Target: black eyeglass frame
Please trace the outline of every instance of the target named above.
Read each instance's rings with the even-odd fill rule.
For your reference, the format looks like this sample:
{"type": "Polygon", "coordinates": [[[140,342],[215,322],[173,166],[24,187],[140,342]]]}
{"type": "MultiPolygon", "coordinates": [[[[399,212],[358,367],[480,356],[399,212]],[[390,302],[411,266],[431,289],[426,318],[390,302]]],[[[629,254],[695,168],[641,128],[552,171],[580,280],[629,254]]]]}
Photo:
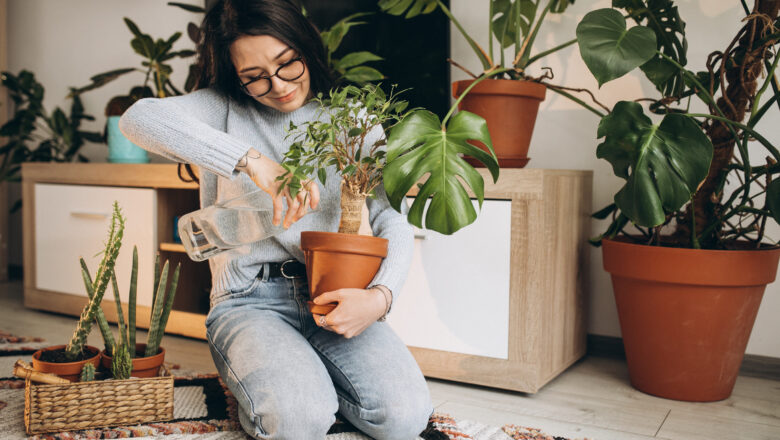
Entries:
{"type": "Polygon", "coordinates": [[[275,73],[271,75],[261,75],[252,79],[244,84],[239,77],[239,84],[242,91],[251,97],[258,98],[266,95],[271,92],[273,85],[271,79],[272,77],[276,76],[284,81],[289,82],[299,79],[306,71],[306,64],[303,60],[303,56],[298,56],[282,64],[277,68],[275,73]],[[303,64],[303,69],[299,75],[294,78],[287,79],[279,76],[279,72],[284,68],[294,63],[299,61],[303,64]],[[258,95],[254,95],[249,91],[248,86],[260,80],[268,80],[269,84],[268,91],[258,95]]]}

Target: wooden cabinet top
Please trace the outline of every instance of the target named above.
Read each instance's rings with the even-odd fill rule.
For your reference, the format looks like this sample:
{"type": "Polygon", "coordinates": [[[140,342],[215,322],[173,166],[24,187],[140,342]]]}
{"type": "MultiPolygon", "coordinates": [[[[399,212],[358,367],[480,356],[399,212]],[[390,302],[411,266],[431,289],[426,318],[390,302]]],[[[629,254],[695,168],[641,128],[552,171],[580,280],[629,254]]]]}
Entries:
{"type": "MultiPolygon", "coordinates": [[[[182,181],[178,176],[176,164],[125,164],[103,163],[25,163],[22,167],[22,180],[29,182],[141,187],[191,189],[198,189],[197,183],[182,181]]],[[[540,198],[544,195],[545,186],[552,182],[567,178],[590,185],[592,170],[560,170],[525,168],[502,168],[498,182],[494,184],[490,172],[485,168],[478,169],[485,182],[485,197],[511,199],[516,198],[529,199],[540,198]]],[[[417,188],[413,187],[409,193],[410,197],[417,194],[417,188]]]]}

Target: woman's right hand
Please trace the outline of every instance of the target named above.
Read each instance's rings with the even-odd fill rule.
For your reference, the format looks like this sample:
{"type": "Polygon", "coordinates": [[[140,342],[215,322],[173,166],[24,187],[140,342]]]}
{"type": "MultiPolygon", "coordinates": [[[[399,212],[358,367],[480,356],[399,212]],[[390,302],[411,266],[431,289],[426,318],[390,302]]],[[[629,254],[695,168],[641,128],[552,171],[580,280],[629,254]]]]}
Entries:
{"type": "Polygon", "coordinates": [[[280,164],[251,148],[235,168],[239,171],[245,172],[258,187],[270,195],[273,200],[273,224],[278,225],[281,220],[283,208],[283,199],[287,200],[288,209],[284,219],[283,228],[288,228],[306,214],[309,207],[316,210],[320,197],[318,185],[312,181],[302,182],[303,187],[293,200],[287,187],[280,194],[279,189],[282,185],[282,181],[276,180],[278,176],[284,175],[286,171],[280,164]]]}

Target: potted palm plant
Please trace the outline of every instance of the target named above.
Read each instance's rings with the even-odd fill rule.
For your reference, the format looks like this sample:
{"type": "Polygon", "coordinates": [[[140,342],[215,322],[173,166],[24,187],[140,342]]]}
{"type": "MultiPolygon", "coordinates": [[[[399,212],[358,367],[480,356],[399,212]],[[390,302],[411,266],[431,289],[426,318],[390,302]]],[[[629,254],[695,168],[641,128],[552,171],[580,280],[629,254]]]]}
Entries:
{"type": "MultiPolygon", "coordinates": [[[[327,116],[298,127],[291,125],[290,132],[293,142],[282,164],[288,172],[279,178],[294,198],[305,182],[315,176],[325,185],[330,166],[341,179],[341,199],[342,215],[338,233],[310,231],[301,232],[301,246],[304,252],[312,299],[325,292],[348,287],[365,288],[375,275],[387,251],[387,239],[357,235],[360,225],[362,208],[366,198],[384,196],[375,191],[382,184],[390,204],[400,212],[405,197],[413,185],[419,182],[420,190],[408,213],[408,219],[413,224],[423,228],[423,213],[426,227],[445,234],[451,234],[474,221],[477,215],[464,185],[469,186],[481,204],[484,197],[484,182],[480,174],[463,159],[462,155],[472,156],[486,165],[496,181],[499,169],[484,119],[463,110],[452,118],[457,102],[441,122],[435,114],[423,109],[407,110],[407,102],[399,100],[394,90],[388,95],[378,86],[369,84],[360,88],[349,86],[331,91],[326,98],[321,93],[316,99],[327,116]],[[470,144],[475,139],[488,147],[488,153],[470,144]],[[431,198],[430,206],[426,209],[426,201],[431,198]]],[[[310,303],[311,311],[318,314],[328,313],[336,305],[320,306],[310,303]]]]}
{"type": "MultiPolygon", "coordinates": [[[[468,35],[456,18],[441,0],[380,0],[378,4],[383,11],[395,15],[406,14],[407,18],[441,9],[471,46],[484,71],[477,75],[451,61],[457,67],[461,69],[475,79],[453,82],[453,97],[467,95],[459,107],[484,117],[488,125],[500,166],[522,168],[529,162],[528,151],[540,102],[544,100],[548,86],[556,92],[566,94],[564,87],[543,84],[542,80],[552,77],[547,72],[535,77],[527,70],[531,65],[545,56],[575,43],[575,38],[551,49],[531,55],[533,44],[547,13],[562,13],[574,0],[490,0],[487,4],[489,8],[488,32],[489,38],[487,51],[468,35]],[[476,78],[491,77],[469,92],[465,92],[476,78]],[[505,59],[505,49],[513,48],[514,56],[512,60],[505,59]],[[494,56],[494,38],[499,52],[498,60],[494,56]]],[[[477,161],[470,160],[471,165],[479,166],[477,161]]]]}
{"type": "Polygon", "coordinates": [[[613,8],[592,11],[583,17],[576,30],[581,56],[600,85],[639,67],[656,86],[662,97],[646,100],[649,110],[662,120],[655,124],[638,102],[620,101],[601,119],[596,137],[603,138],[596,155],[610,162],[616,175],[626,183],[615,195],[613,203],[593,216],[612,219],[606,232],[592,241],[603,246],[604,268],[611,273],[631,382],[638,390],[668,398],[693,401],[723,400],[731,394],[765,287],[775,279],[780,249],[765,233],[768,221],[780,222],[780,151],[756,129],[757,123],[777,105],[780,95],[775,77],[780,39],[777,24],[780,1],[756,0],[752,10],[745,9],[744,25],[724,49],[709,56],[706,71],[693,72],[685,68],[685,25],[672,1],[616,0],[613,8]],[[748,155],[748,142],[758,142],[767,152],[761,163],[748,155]],[[709,112],[690,113],[687,100],[701,99],[709,112]],[[627,29],[625,15],[638,25],[627,29]]]}
{"type": "Polygon", "coordinates": [[[71,381],[78,381],[84,365],[90,363],[97,367],[99,362],[100,349],[86,344],[86,340],[98,313],[103,296],[110,281],[114,275],[114,268],[121,244],[125,221],[116,202],[113,207],[113,212],[109,235],[95,279],[88,284],[87,290],[89,299],[82,312],[75,331],[67,345],[61,345],[44,348],[35,352],[32,357],[33,367],[36,371],[55,374],[71,381]]]}

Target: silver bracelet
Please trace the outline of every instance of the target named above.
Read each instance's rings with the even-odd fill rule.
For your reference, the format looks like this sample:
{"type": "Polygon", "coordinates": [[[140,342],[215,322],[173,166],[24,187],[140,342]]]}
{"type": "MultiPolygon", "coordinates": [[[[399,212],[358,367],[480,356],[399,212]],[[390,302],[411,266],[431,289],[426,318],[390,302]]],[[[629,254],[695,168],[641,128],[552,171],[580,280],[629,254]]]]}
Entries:
{"type": "Polygon", "coordinates": [[[235,168],[238,169],[245,169],[248,165],[248,160],[251,159],[258,159],[262,158],[262,154],[258,152],[257,153],[257,157],[249,155],[251,151],[248,151],[245,155],[240,158],[238,163],[235,168]]]}
{"type": "Polygon", "coordinates": [[[384,313],[381,317],[376,320],[379,322],[384,322],[392,307],[392,300],[393,298],[392,293],[386,286],[382,285],[375,285],[368,288],[377,288],[382,293],[385,300],[386,307],[384,313]]]}

